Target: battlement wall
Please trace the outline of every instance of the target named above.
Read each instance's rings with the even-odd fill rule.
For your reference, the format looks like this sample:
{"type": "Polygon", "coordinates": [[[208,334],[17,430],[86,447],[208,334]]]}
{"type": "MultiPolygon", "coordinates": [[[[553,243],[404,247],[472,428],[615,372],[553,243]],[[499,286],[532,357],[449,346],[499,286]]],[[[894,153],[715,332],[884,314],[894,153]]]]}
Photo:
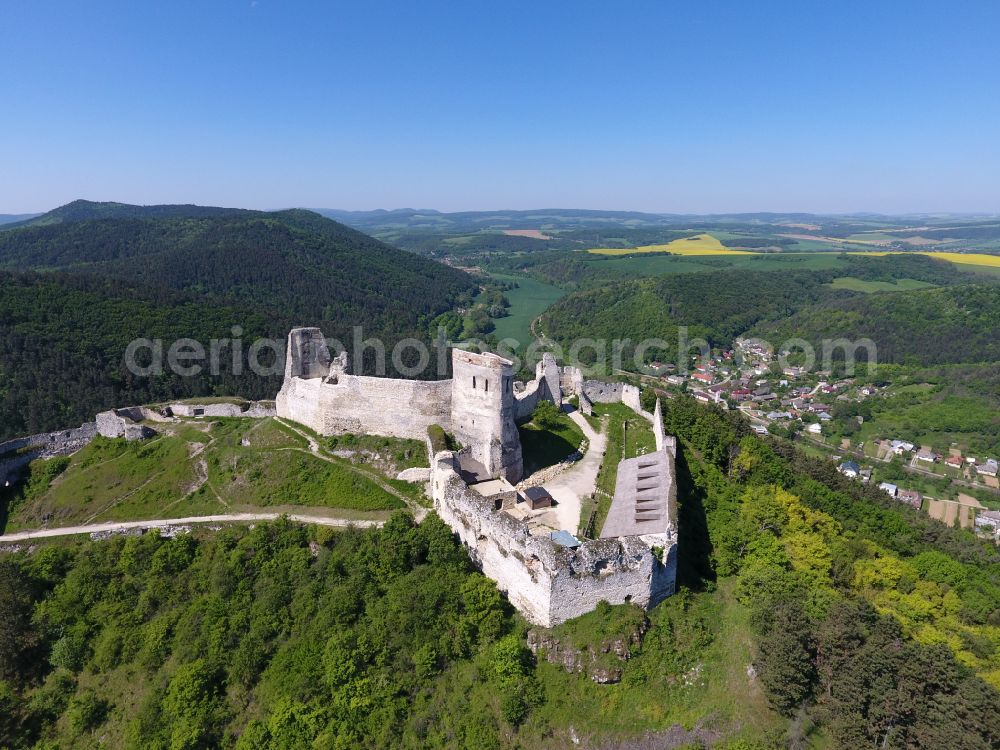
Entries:
{"type": "Polygon", "coordinates": [[[515,421],[520,424],[529,421],[538,404],[540,397],[541,385],[539,380],[533,380],[526,384],[523,390],[514,393],[514,403],[513,405],[515,421]]]}
{"type": "Polygon", "coordinates": [[[323,435],[350,433],[373,434],[425,440],[429,426],[437,424],[447,430],[451,430],[451,381],[419,381],[348,375],[340,375],[337,383],[329,383],[319,378],[292,378],[285,381],[276,399],[277,414],[305,425],[323,435]]]}
{"type": "Polygon", "coordinates": [[[495,508],[492,502],[467,486],[455,470],[452,453],[444,452],[437,455],[432,463],[431,487],[436,511],[466,546],[473,562],[504,591],[513,605],[531,622],[548,628],[593,610],[601,600],[614,604],[632,602],[640,606],[653,606],[673,591],[676,574],[676,540],[665,536],[588,540],[575,549],[560,546],[547,537],[531,535],[528,525],[495,508]],[[664,549],[662,559],[656,559],[653,546],[664,549]]]}

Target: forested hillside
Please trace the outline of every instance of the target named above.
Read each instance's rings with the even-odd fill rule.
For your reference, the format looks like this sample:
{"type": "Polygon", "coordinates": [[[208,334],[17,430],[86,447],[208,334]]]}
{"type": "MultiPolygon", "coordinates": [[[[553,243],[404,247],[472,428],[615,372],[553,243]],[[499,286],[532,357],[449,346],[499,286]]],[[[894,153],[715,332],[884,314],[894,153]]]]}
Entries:
{"type": "Polygon", "coordinates": [[[832,297],[801,308],[784,319],[778,318],[755,327],[750,333],[775,342],[797,337],[812,342],[820,352],[819,341],[844,337],[853,340],[868,337],[878,344],[878,361],[887,363],[933,365],[1000,361],[1000,286],[960,286],[938,289],[832,297]]]}
{"type": "Polygon", "coordinates": [[[759,335],[776,345],[795,337],[815,342],[818,353],[820,339],[869,337],[877,341],[880,361],[927,364],[994,361],[1000,359],[1000,349],[993,334],[1000,319],[1000,285],[978,283],[984,279],[959,271],[949,264],[918,255],[906,257],[843,257],[844,269],[788,272],[734,270],[670,275],[600,284],[565,296],[542,316],[542,325],[547,334],[566,347],[578,338],[630,339],[633,345],[644,339],[662,338],[668,346],[649,350],[646,355],[675,361],[679,327],[686,327],[688,339],[703,338],[712,346],[729,347],[740,334],[759,335]],[[848,276],[865,281],[890,283],[904,279],[942,286],[937,289],[866,294],[832,286],[833,278],[848,276]]]}
{"type": "Polygon", "coordinates": [[[281,376],[260,379],[246,368],[246,349],[260,335],[283,339],[292,325],[319,325],[328,336],[350,343],[352,326],[363,326],[363,336],[383,338],[389,350],[401,337],[427,338],[428,321],[472,296],[476,283],[465,273],[391,247],[306,210],[271,213],[184,206],[143,207],[76,202],[16,228],[0,230],[0,269],[4,269],[0,298],[0,437],[63,427],[92,417],[97,409],[187,395],[235,394],[253,398],[273,397],[281,376]],[[243,339],[243,373],[234,375],[230,357],[223,356],[220,376],[135,378],[122,367],[122,356],[129,341],[138,338],[163,339],[165,350],[178,338],[195,338],[208,350],[210,339],[243,339]]]}
{"type": "MultiPolygon", "coordinates": [[[[282,337],[293,320],[273,310],[256,311],[235,301],[223,304],[195,295],[137,286],[115,280],[75,275],[0,272],[0,439],[75,425],[92,419],[96,411],[118,405],[149,403],[175,398],[234,393],[249,398],[272,398],[280,386],[281,374],[261,378],[249,372],[246,345],[238,359],[243,374],[234,374],[232,348],[228,345],[219,358],[219,377],[212,377],[206,369],[196,376],[135,377],[122,363],[128,342],[138,338],[163,339],[165,350],[175,339],[190,338],[207,343],[213,338],[233,339],[232,326],[241,326],[245,342],[264,336],[282,337]]],[[[266,349],[259,358],[262,364],[274,363],[274,353],[266,349]]]]}
{"type": "Polygon", "coordinates": [[[567,346],[579,338],[630,339],[634,344],[644,339],[660,337],[676,348],[679,326],[687,326],[689,338],[702,337],[714,345],[724,345],[759,321],[788,315],[803,305],[821,298],[823,294],[821,280],[808,273],[777,274],[765,272],[721,272],[710,274],[689,274],[673,275],[607,285],[569,295],[556,303],[543,315],[542,324],[548,335],[567,346]]]}
{"type": "Polygon", "coordinates": [[[56,269],[111,277],[150,286],[218,295],[308,318],[329,320],[338,326],[366,325],[383,327],[414,322],[419,313],[438,313],[447,307],[446,301],[473,286],[466,274],[388,246],[361,233],[307,211],[293,210],[272,213],[184,206],[144,207],[97,204],[93,207],[73,205],[53,212],[62,219],[54,222],[48,214],[33,220],[29,226],[0,231],[0,266],[13,270],[56,269]]]}

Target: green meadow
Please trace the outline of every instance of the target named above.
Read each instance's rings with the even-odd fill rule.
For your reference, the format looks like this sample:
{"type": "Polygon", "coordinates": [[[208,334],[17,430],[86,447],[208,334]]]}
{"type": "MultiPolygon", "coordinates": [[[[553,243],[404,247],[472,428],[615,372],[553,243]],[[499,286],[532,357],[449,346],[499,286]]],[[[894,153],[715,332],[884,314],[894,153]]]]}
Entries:
{"type": "Polygon", "coordinates": [[[372,471],[324,452],[325,459],[310,452],[306,439],[275,420],[220,419],[209,422],[185,422],[161,427],[166,434],[139,443],[99,438],[71,457],[34,462],[29,477],[9,499],[6,531],[50,526],[235,513],[264,509],[284,512],[304,508],[327,508],[351,518],[384,517],[386,512],[406,506],[397,493],[388,492],[383,485],[398,489],[396,483],[380,478],[376,482],[372,471]]]}
{"type": "Polygon", "coordinates": [[[830,285],[834,288],[860,292],[901,291],[921,289],[934,286],[933,284],[913,279],[900,279],[894,282],[871,281],[850,277],[841,277],[833,280],[830,285]]]}
{"type": "Polygon", "coordinates": [[[519,344],[518,349],[522,349],[534,339],[530,331],[531,323],[548,307],[568,292],[555,286],[524,276],[493,274],[493,278],[499,281],[518,283],[518,288],[509,290],[505,294],[510,303],[509,315],[495,320],[495,334],[498,340],[508,338],[516,340],[519,344]]]}

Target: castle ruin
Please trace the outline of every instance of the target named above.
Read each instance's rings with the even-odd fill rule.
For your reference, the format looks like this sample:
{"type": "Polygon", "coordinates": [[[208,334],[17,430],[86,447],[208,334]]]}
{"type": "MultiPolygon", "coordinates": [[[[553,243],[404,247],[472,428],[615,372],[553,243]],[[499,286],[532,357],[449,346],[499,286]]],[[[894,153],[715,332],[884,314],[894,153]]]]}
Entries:
{"type": "Polygon", "coordinates": [[[674,592],[677,566],[677,530],[674,438],[665,435],[658,404],[654,414],[642,410],[637,387],[584,380],[578,368],[560,368],[550,354],[544,356],[529,384],[515,383],[512,362],[493,354],[452,349],[452,379],[433,382],[351,375],[346,352],[332,358],[319,328],[295,328],[289,334],[283,386],[276,399],[277,415],[306,425],[322,435],[361,433],[424,440],[434,424],[453,434],[463,449],[430,455],[429,486],[436,512],[460,538],[475,564],[505,592],[513,605],[532,623],[548,627],[593,610],[600,601],[652,607],[674,592]],[[517,424],[528,421],[541,399],[561,405],[564,394],[578,397],[582,413],[589,414],[592,403],[621,401],[652,423],[657,449],[648,455],[622,462],[608,522],[598,539],[576,540],[573,529],[550,532],[510,512],[512,504],[531,505],[510,485],[523,477],[523,458],[517,424]]]}

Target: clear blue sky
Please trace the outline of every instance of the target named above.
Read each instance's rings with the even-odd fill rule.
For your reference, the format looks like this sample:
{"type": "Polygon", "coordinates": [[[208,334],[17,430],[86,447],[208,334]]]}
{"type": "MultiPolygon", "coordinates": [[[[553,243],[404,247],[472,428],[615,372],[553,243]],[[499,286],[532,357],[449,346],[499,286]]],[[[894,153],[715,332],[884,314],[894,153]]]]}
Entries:
{"type": "Polygon", "coordinates": [[[1000,2],[693,1],[376,2],[268,0],[108,1],[0,0],[0,213],[41,211],[79,197],[140,203],[181,202],[263,208],[294,206],[350,208],[430,207],[445,210],[547,207],[604,208],[673,212],[774,211],[1000,211],[1000,2]]]}

